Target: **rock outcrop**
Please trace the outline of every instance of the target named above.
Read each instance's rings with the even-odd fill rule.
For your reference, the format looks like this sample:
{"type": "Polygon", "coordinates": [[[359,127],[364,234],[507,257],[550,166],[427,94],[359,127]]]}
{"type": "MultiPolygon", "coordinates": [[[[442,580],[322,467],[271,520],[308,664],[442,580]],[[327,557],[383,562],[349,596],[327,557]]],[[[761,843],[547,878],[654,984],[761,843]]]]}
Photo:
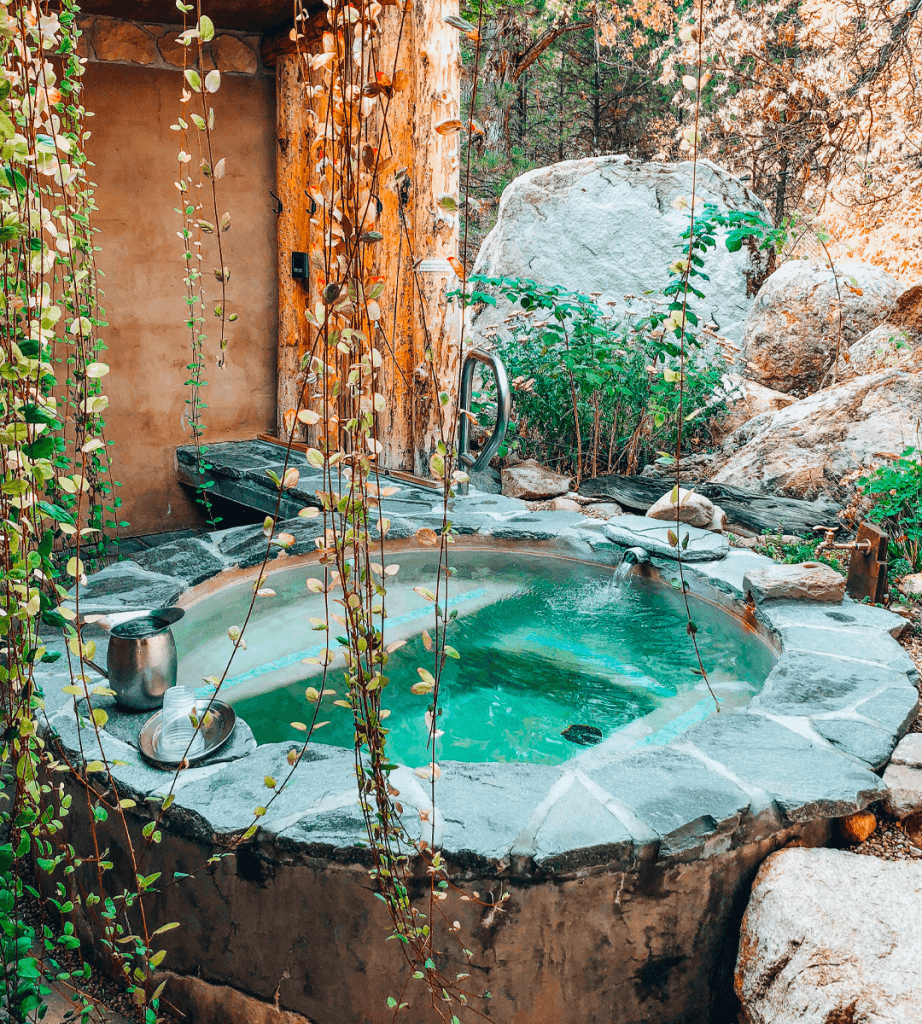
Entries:
{"type": "Polygon", "coordinates": [[[842,380],[864,375],[909,362],[918,350],[922,335],[887,322],[878,326],[863,336],[848,349],[848,360],[841,362],[838,371],[838,378],[842,380]]]}
{"type": "Polygon", "coordinates": [[[734,374],[728,374],[725,379],[725,388],[721,398],[726,397],[727,405],[727,414],[718,421],[712,421],[710,429],[715,440],[719,442],[741,426],[763,413],[779,411],[797,401],[794,396],[772,389],[734,374]]]}
{"type": "Polygon", "coordinates": [[[829,849],[791,848],[775,853],[765,861],[756,878],[743,922],[734,988],[742,1004],[740,1024],[908,1024],[920,1020],[919,994],[922,990],[922,933],[917,924],[922,918],[922,863],[896,862],[829,849]]]}
{"type": "Polygon", "coordinates": [[[897,367],[853,379],[823,390],[776,413],[766,413],[743,425],[726,439],[711,483],[729,484],[763,493],[813,500],[827,495],[838,499],[846,494],[842,479],[916,443],[915,422],[922,404],[922,370],[897,367]]]}
{"type": "MultiPolygon", "coordinates": [[[[692,164],[642,163],[624,156],[604,156],[564,162],[531,171],[515,179],[503,192],[496,224],[482,245],[473,272],[491,277],[529,278],[545,286],[559,285],[581,294],[601,293],[600,303],[624,311],[626,295],[637,297],[631,308],[649,313],[649,301],[640,297],[669,283],[668,265],[680,255],[677,247],[688,224],[688,210],[673,206],[691,195],[692,164]]],[[[701,322],[715,322],[720,334],[739,344],[753,295],[769,270],[769,256],[745,248],[732,254],[720,243],[707,254],[705,270],[710,280],[701,286],[707,297],[694,305],[701,322]]],[[[764,204],[735,177],[707,160],[698,162],[697,197],[724,210],[753,210],[771,221],[764,204]]],[[[498,308],[486,307],[473,318],[471,329],[473,337],[501,321],[510,309],[501,299],[498,308]]]]}
{"type": "Polygon", "coordinates": [[[825,261],[790,260],[773,273],[763,284],[752,306],[745,325],[742,354],[748,374],[758,383],[775,390],[800,396],[814,392],[821,386],[836,357],[837,349],[841,354],[860,338],[887,319],[895,310],[901,291],[898,281],[879,268],[853,260],[837,261],[834,272],[825,261]]]}

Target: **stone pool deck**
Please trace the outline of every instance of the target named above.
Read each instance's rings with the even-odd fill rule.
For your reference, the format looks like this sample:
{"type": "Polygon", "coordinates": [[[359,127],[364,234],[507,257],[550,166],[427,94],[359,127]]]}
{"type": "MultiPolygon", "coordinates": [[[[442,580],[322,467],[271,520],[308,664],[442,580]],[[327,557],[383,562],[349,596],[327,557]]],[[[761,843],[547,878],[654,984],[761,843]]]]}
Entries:
{"type": "MultiPolygon", "coordinates": [[[[412,836],[420,833],[422,811],[461,883],[482,888],[501,880],[515,896],[505,925],[485,937],[493,966],[522,955],[522,943],[554,942],[559,923],[576,911],[610,939],[596,966],[545,964],[522,989],[497,1001],[539,998],[560,971],[578,971],[577,986],[617,974],[625,987],[604,1019],[575,989],[548,1021],[672,1021],[707,994],[719,975],[751,875],[768,853],[795,839],[813,845],[828,841],[830,821],[881,799],[886,791],[878,774],[917,712],[916,667],[894,638],[907,624],[887,611],[847,600],[839,604],[781,601],[746,606],[744,575],[771,562],[714,534],[683,527],[689,536],[683,568],[691,593],[736,610],[774,640],[780,655],[762,690],[743,711],[714,715],[659,744],[623,753],[603,743],[558,766],[444,762],[432,809],[429,788],[408,766],[392,773],[412,836]],[[658,1010],[639,1016],[652,970],[671,980],[658,1010]]],[[[272,801],[255,838],[215,873],[216,899],[233,907],[233,919],[259,922],[246,940],[233,931],[245,951],[232,964],[220,947],[229,940],[200,921],[175,940],[175,970],[241,989],[323,1022],[364,1018],[370,1011],[364,996],[322,979],[340,956],[358,957],[370,908],[346,925],[343,937],[309,966],[317,990],[270,980],[269,962],[291,956],[290,944],[272,934],[270,910],[253,902],[271,879],[275,912],[291,903],[313,913],[341,914],[350,901],[366,899],[364,827],[357,803],[352,751],[314,743],[289,783],[272,801]],[[341,890],[334,894],[324,877],[335,865],[341,890]]],[[[651,552],[650,571],[669,584],[679,573],[665,525],[632,515],[599,522],[574,513],[530,511],[524,503],[495,494],[454,498],[450,514],[461,547],[515,546],[530,552],[615,565],[629,545],[651,552]]],[[[288,776],[287,755],[298,741],[257,746],[243,724],[232,749],[178,775],[161,853],[180,869],[244,831],[270,796],[262,780],[288,776]]],[[[196,585],[259,570],[267,546],[260,525],[174,541],[139,553],[91,577],[81,596],[81,614],[148,609],[190,600],[196,585]]],[[[120,795],[144,803],[168,792],[173,777],[144,763],[135,746],[135,717],[113,712],[100,744],[62,688],[70,681],[65,657],[37,670],[46,703],[46,734],[56,734],[68,755],[107,761],[120,795]]],[[[401,492],[383,501],[390,548],[411,547],[417,530],[442,524],[441,498],[422,488],[402,484],[401,492]]],[[[234,483],[278,496],[268,476],[271,445],[235,447],[234,483]]],[[[277,529],[293,534],[296,543],[268,567],[309,563],[318,523],[289,517],[277,529]]],[[[284,516],[312,501],[306,473],[299,494],[286,493],[284,516]]],[[[99,661],[105,657],[105,634],[96,630],[99,661]]],[[[566,956],[586,959],[578,941],[566,956]]],[[[177,911],[165,895],[163,913],[177,911]]]]}

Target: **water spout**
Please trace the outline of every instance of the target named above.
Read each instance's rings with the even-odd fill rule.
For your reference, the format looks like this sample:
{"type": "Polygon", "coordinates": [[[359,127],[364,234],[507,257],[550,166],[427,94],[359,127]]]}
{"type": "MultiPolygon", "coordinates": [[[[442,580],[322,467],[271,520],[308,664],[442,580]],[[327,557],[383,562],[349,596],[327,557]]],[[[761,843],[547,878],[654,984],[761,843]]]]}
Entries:
{"type": "Polygon", "coordinates": [[[622,564],[626,563],[632,565],[646,564],[650,562],[650,555],[648,551],[640,547],[632,547],[625,550],[622,560],[622,564]]]}
{"type": "Polygon", "coordinates": [[[650,560],[649,552],[639,547],[633,547],[625,550],[620,563],[615,573],[614,579],[616,586],[620,588],[623,582],[629,579],[635,567],[640,564],[648,563],[650,560]]]}

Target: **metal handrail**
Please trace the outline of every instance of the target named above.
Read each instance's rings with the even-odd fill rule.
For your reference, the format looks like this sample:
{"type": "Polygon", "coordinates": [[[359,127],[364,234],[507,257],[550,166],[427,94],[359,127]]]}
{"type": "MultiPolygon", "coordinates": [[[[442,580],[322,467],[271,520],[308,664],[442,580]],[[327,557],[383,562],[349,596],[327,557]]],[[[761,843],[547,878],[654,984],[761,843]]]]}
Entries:
{"type": "MultiPolygon", "coordinates": [[[[459,401],[461,411],[458,438],[458,460],[460,465],[471,472],[476,472],[487,466],[503,442],[511,418],[512,398],[505,367],[497,355],[473,348],[465,354],[462,368],[459,401]],[[497,415],[496,426],[489,440],[476,458],[470,453],[470,422],[468,415],[473,395],[473,381],[475,366],[478,362],[490,366],[496,383],[497,399],[497,415]]],[[[458,487],[459,493],[467,493],[467,484],[458,487]]]]}

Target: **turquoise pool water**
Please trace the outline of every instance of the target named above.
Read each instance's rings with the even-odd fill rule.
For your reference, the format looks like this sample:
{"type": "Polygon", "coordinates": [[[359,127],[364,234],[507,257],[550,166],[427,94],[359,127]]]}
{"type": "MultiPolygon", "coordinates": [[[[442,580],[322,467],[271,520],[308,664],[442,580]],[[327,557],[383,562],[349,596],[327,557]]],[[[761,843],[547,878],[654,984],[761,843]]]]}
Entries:
{"type": "MultiPolygon", "coordinates": [[[[453,553],[450,603],[458,612],[447,641],[462,654],[459,660],[449,659],[442,676],[436,757],[441,760],[561,763],[587,748],[566,737],[634,746],[665,741],[715,710],[699,674],[680,595],[671,589],[636,577],[620,582],[612,568],[565,559],[507,552],[461,551],[453,553]]],[[[320,600],[306,590],[304,580],[316,572],[304,568],[276,571],[268,584],[278,596],[260,601],[247,633],[247,648],[234,661],[221,692],[264,743],[301,737],[290,722],[310,720],[313,709],[304,696],[306,686],[320,687],[316,668],[301,659],[317,654],[323,634],[310,631],[309,616],[322,616],[320,600]]],[[[434,559],[417,552],[392,558],[402,569],[389,584],[386,641],[408,640],[391,658],[383,704],[390,712],[389,756],[397,762],[420,766],[429,759],[426,713],[431,698],[411,694],[419,666],[432,670],[433,655],[423,648],[422,629],[434,630],[432,606],[412,590],[418,585],[434,588],[434,559]]],[[[745,704],[762,684],[775,659],[772,651],[733,617],[701,600],[691,601],[704,666],[724,708],[745,704]]],[[[195,685],[206,675],[220,675],[231,649],[225,628],[239,624],[252,591],[246,583],[204,599],[174,628],[180,653],[180,682],[195,685]]],[[[355,744],[350,710],[336,706],[326,697],[318,720],[330,722],[315,734],[318,741],[350,748],[355,744]]],[[[342,693],[343,677],[336,661],[329,669],[326,686],[342,693]]]]}

